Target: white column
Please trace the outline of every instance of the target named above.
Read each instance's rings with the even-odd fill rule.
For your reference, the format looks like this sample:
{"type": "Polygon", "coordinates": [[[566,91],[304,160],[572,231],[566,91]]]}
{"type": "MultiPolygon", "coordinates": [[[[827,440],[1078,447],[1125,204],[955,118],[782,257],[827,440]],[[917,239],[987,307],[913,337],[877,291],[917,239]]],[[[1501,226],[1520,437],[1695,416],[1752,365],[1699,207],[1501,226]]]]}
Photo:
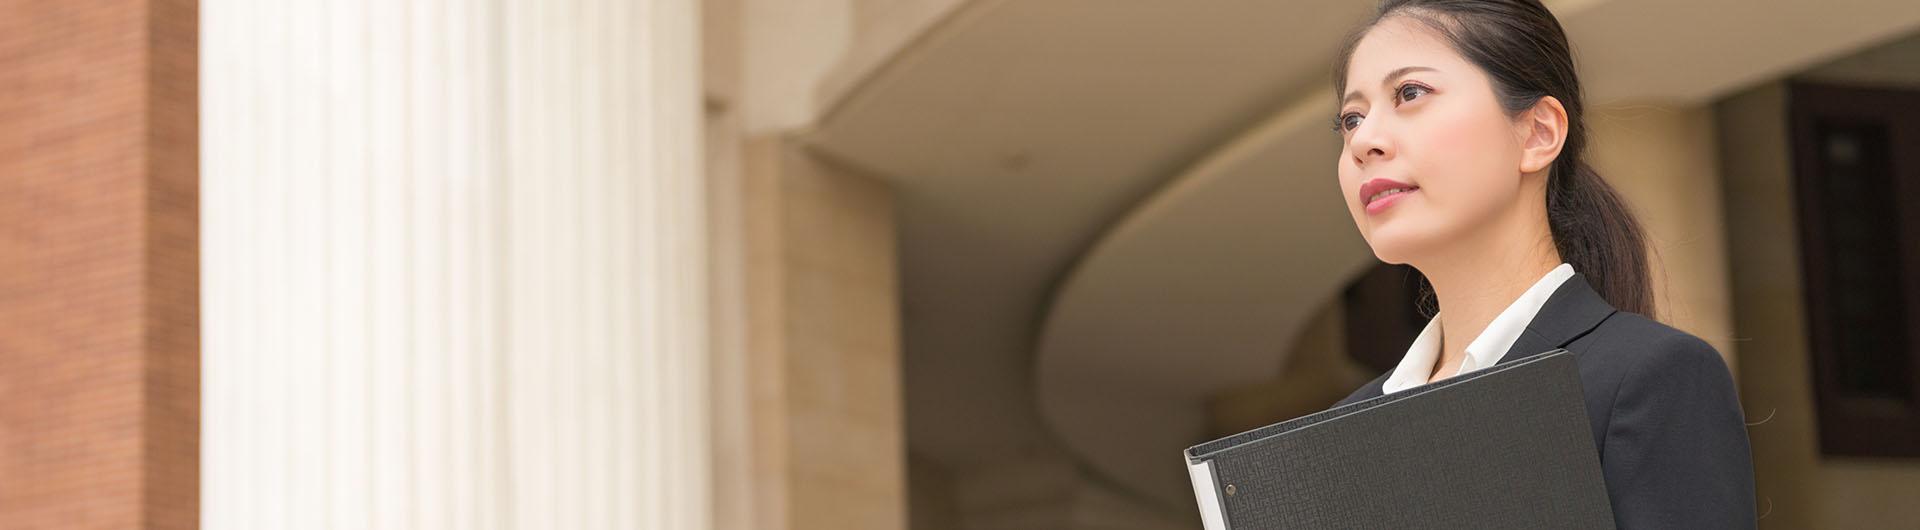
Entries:
{"type": "Polygon", "coordinates": [[[697,7],[692,0],[293,1],[207,0],[201,4],[203,358],[202,517],[207,528],[708,528],[706,260],[699,117],[697,7]]]}

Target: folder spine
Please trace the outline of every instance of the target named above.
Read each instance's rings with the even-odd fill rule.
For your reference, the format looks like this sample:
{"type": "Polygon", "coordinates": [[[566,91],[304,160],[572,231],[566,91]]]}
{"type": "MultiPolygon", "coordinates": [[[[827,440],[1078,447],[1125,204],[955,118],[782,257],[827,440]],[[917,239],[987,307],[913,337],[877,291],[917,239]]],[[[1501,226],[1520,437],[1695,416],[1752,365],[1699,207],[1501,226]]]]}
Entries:
{"type": "Polygon", "coordinates": [[[1219,492],[1210,460],[1202,460],[1197,462],[1189,461],[1188,468],[1194,491],[1196,496],[1204,530],[1228,530],[1219,496],[1219,492]]]}

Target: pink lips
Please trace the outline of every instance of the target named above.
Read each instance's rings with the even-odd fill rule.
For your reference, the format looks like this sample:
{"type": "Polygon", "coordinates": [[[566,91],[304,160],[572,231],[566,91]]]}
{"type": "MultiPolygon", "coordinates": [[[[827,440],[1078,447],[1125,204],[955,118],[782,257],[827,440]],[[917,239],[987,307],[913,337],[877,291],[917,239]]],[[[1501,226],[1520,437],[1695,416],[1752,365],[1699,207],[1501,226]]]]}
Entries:
{"type": "Polygon", "coordinates": [[[1359,192],[1359,197],[1368,214],[1377,214],[1396,203],[1400,199],[1418,190],[1418,186],[1386,178],[1378,178],[1369,180],[1362,185],[1359,192]],[[1377,199],[1368,200],[1378,193],[1394,189],[1402,189],[1406,191],[1396,192],[1377,199]]]}

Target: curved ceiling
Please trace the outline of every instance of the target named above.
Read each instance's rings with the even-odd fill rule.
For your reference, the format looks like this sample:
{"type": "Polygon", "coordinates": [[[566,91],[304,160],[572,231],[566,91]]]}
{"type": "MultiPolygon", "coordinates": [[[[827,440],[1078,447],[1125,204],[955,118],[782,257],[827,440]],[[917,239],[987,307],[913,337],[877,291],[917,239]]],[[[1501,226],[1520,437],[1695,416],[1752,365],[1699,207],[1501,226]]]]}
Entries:
{"type": "MultiPolygon", "coordinates": [[[[896,192],[901,237],[907,418],[912,449],[956,469],[1029,455],[1063,445],[1100,474],[1162,503],[1191,506],[1175,454],[1200,433],[1198,400],[1222,387],[1275,375],[1282,352],[1307,316],[1371,258],[1338,199],[1330,166],[1339,146],[1323,125],[1332,100],[1322,87],[1333,45],[1371,6],[1349,0],[1157,2],[975,0],[843,93],[827,95],[838,103],[806,139],[818,152],[888,177],[896,192]]],[[[1904,0],[1840,0],[1816,3],[1787,0],[1574,0],[1552,3],[1573,38],[1591,101],[1692,104],[1910,30],[1920,23],[1920,4],[1904,0]]]]}
{"type": "Polygon", "coordinates": [[[1352,224],[1331,167],[1340,150],[1338,139],[1327,127],[1332,92],[1325,91],[1267,122],[1173,182],[1108,233],[1060,288],[1039,342],[1036,365],[1039,405],[1058,435],[1101,470],[1171,506],[1190,497],[1184,469],[1174,457],[1184,448],[1203,440],[1202,400],[1221,389],[1271,380],[1280,373],[1290,344],[1303,325],[1358,273],[1376,261],[1352,224]]]}
{"type": "Polygon", "coordinates": [[[1166,180],[1308,87],[1324,83],[1329,51],[1346,22],[1363,16],[1368,6],[1344,0],[1291,3],[1251,0],[1192,2],[1115,2],[1100,0],[1025,2],[978,0],[951,15],[842,97],[825,96],[839,102],[806,139],[818,152],[888,177],[895,190],[901,236],[907,417],[912,448],[956,468],[1041,451],[1053,443],[1035,405],[1032,369],[1033,347],[1050,293],[1076,259],[1107,227],[1166,180]]]}

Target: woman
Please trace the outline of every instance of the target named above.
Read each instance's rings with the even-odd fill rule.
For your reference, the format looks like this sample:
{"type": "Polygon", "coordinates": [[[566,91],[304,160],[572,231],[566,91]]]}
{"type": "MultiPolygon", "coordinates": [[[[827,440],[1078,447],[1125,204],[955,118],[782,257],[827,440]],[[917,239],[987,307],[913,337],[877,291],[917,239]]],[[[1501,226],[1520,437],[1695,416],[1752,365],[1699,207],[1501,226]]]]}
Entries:
{"type": "Polygon", "coordinates": [[[1423,292],[1438,300],[1438,311],[1396,368],[1339,402],[1343,405],[1563,347],[1576,356],[1594,438],[1616,520],[1621,528],[1750,528],[1756,525],[1752,465],[1747,434],[1730,372],[1712,345],[1654,320],[1645,248],[1640,228],[1622,200],[1582,159],[1585,137],[1581,92],[1565,34],[1556,19],[1538,0],[1387,0],[1376,17],[1356,31],[1336,63],[1334,82],[1340,105],[1334,126],[1345,142],[1338,164],[1339,182],[1356,225],[1379,260],[1412,265],[1423,277],[1423,292]]]}

